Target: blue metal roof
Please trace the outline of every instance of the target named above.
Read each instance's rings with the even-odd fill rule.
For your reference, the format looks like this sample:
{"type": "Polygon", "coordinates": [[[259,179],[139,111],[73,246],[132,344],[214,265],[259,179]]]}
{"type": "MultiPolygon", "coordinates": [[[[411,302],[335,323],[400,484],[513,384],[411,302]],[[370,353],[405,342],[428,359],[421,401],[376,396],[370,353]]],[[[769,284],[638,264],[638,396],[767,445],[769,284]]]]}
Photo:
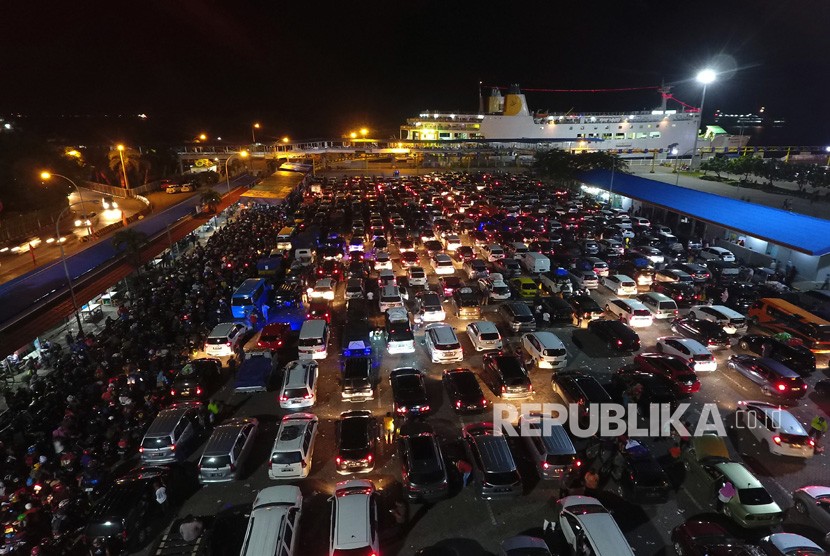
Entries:
{"type": "Polygon", "coordinates": [[[686,188],[629,174],[615,173],[611,184],[611,171],[594,170],[578,176],[585,183],[607,190],[612,185],[611,192],[646,203],[662,207],[687,216],[777,244],[811,255],[818,256],[830,253],[830,221],[686,188]]]}

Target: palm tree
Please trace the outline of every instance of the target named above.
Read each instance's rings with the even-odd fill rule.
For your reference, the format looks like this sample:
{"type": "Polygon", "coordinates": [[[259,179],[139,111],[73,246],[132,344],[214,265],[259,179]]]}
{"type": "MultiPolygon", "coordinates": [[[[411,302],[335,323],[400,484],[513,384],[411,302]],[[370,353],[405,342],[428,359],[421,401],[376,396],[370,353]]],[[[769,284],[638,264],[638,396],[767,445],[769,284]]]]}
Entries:
{"type": "Polygon", "coordinates": [[[148,242],[148,237],[146,233],[129,228],[116,231],[112,239],[112,244],[117,251],[124,251],[126,260],[140,272],[141,258],[141,254],[144,247],[148,242]]]}
{"type": "MultiPolygon", "coordinates": [[[[123,176],[126,170],[127,175],[134,175],[141,171],[144,166],[142,162],[140,152],[130,148],[126,148],[122,151],[115,149],[110,150],[108,154],[109,166],[110,170],[114,172],[118,177],[119,181],[123,180],[123,176]],[[122,156],[123,158],[123,170],[122,167],[122,156]]],[[[124,188],[128,184],[122,184],[124,188]]]]}
{"type": "Polygon", "coordinates": [[[210,210],[210,212],[215,213],[218,204],[221,203],[222,199],[221,195],[213,189],[205,189],[201,194],[200,198],[202,203],[208,206],[210,210]]]}

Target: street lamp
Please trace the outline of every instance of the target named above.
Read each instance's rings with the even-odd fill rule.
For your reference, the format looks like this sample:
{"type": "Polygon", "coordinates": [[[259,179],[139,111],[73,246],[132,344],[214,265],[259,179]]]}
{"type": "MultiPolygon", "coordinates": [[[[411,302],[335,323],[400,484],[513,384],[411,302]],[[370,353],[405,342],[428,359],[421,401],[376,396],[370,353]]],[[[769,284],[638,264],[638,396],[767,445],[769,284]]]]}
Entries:
{"type": "Polygon", "coordinates": [[[122,170],[124,181],[124,185],[125,189],[129,189],[128,180],[123,155],[125,148],[123,144],[118,144],[116,147],[119,153],[122,170]]]}
{"type": "MultiPolygon", "coordinates": [[[[81,207],[82,211],[84,215],[84,219],[87,219],[89,214],[86,210],[85,206],[85,202],[83,198],[81,190],[77,184],[72,180],[64,175],[53,173],[46,171],[42,171],[40,175],[41,179],[45,180],[49,180],[53,176],[61,178],[69,182],[75,189],[78,194],[81,207]]],[[[91,235],[91,230],[88,226],[88,234],[91,235]]]]}
{"type": "Polygon", "coordinates": [[[252,134],[252,143],[256,145],[255,131],[261,127],[259,123],[253,123],[252,126],[251,130],[252,134]]]}
{"type": "Polygon", "coordinates": [[[227,190],[229,195],[231,190],[230,187],[229,173],[228,164],[231,159],[235,156],[239,156],[241,158],[247,158],[249,153],[245,150],[239,151],[241,152],[231,154],[226,160],[225,166],[227,183],[227,190]]]}
{"type": "Polygon", "coordinates": [[[365,138],[368,133],[368,129],[366,128],[361,128],[359,131],[361,136],[364,138],[365,138]]]}
{"type": "Polygon", "coordinates": [[[715,81],[717,76],[716,72],[712,69],[706,68],[697,73],[696,80],[703,85],[702,96],[700,108],[700,122],[695,131],[694,145],[692,151],[692,163],[689,165],[694,169],[694,160],[697,153],[697,148],[699,133],[699,128],[702,123],[707,85],[708,85],[715,81]]]}
{"type": "Polygon", "coordinates": [[[67,280],[73,307],[77,321],[79,332],[83,334],[83,330],[80,316],[79,309],[67,263],[61,235],[59,230],[61,218],[64,212],[73,206],[79,204],[83,204],[83,201],[77,203],[73,203],[64,208],[60,213],[56,221],[55,230],[56,228],[56,240],[59,245],[61,257],[67,280]]]}
{"type": "Polygon", "coordinates": [[[352,139],[356,139],[357,137],[357,133],[355,132],[351,132],[349,135],[350,138],[352,139]]]}
{"type": "Polygon", "coordinates": [[[284,143],[288,143],[289,141],[289,137],[286,136],[282,138],[282,142],[284,143]]]}

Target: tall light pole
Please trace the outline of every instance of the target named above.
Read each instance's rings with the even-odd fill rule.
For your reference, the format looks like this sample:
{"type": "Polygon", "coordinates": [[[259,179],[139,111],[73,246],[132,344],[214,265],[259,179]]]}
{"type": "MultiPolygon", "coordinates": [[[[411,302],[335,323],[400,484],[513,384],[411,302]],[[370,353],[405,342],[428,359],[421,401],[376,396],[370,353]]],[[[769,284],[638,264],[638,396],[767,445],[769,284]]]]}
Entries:
{"type": "Polygon", "coordinates": [[[230,187],[229,172],[228,162],[235,156],[239,156],[241,158],[245,158],[248,156],[248,152],[244,150],[240,151],[241,152],[231,154],[226,160],[225,167],[226,172],[227,188],[228,196],[231,191],[230,187]]]}
{"type": "MultiPolygon", "coordinates": [[[[88,214],[85,207],[85,202],[83,198],[81,190],[77,184],[72,180],[64,175],[53,173],[46,171],[41,171],[40,177],[44,180],[49,180],[53,176],[61,178],[65,180],[71,184],[75,189],[78,194],[79,198],[79,204],[81,204],[81,208],[84,215],[84,219],[87,220],[88,218],[88,214]]],[[[91,230],[89,226],[87,229],[89,235],[91,234],[91,230]]]]}
{"type": "Polygon", "coordinates": [[[704,113],[704,108],[707,85],[715,81],[717,76],[716,72],[713,70],[708,68],[700,71],[696,76],[696,80],[703,85],[700,109],[700,121],[698,126],[696,127],[690,167],[694,170],[694,162],[697,151],[697,147],[700,127],[704,113]]]}
{"type": "Polygon", "coordinates": [[[261,127],[259,123],[253,123],[251,128],[252,136],[252,143],[256,145],[256,142],[255,131],[261,127]]]}
{"type": "Polygon", "coordinates": [[[129,189],[128,179],[127,177],[126,168],[124,162],[123,153],[125,149],[124,144],[118,144],[116,147],[119,153],[122,170],[125,185],[125,189],[129,189]]]}
{"type": "Polygon", "coordinates": [[[68,285],[72,303],[79,330],[80,333],[84,333],[80,316],[79,309],[67,263],[62,238],[60,234],[60,221],[65,211],[75,205],[84,203],[82,201],[78,203],[73,203],[64,208],[59,214],[57,219],[55,228],[56,232],[56,240],[59,245],[61,257],[68,285]]]}

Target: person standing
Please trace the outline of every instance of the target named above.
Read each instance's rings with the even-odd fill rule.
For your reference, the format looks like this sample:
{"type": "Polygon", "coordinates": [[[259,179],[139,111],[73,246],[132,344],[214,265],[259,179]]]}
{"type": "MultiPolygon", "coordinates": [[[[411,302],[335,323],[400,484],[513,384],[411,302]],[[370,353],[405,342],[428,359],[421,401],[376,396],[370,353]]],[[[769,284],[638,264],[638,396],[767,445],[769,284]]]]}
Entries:
{"type": "Polygon", "coordinates": [[[726,504],[735,496],[736,492],[734,486],[731,482],[727,481],[719,490],[717,495],[718,501],[718,511],[722,512],[726,504]]]}
{"type": "Polygon", "coordinates": [[[810,436],[815,439],[817,447],[819,442],[828,429],[828,424],[826,420],[823,416],[815,416],[811,422],[810,436]]]}
{"type": "Polygon", "coordinates": [[[466,487],[469,481],[472,471],[472,467],[470,463],[463,459],[459,459],[456,463],[456,467],[462,475],[462,487],[466,487]]]}
{"type": "Polygon", "coordinates": [[[167,500],[168,500],[166,487],[159,481],[155,481],[153,484],[155,500],[159,506],[160,511],[164,514],[166,514],[168,508],[167,504],[167,500]]]}
{"type": "Polygon", "coordinates": [[[394,441],[396,427],[394,417],[391,412],[387,412],[383,420],[384,434],[385,444],[392,444],[394,441]]]}
{"type": "Polygon", "coordinates": [[[551,317],[550,313],[546,310],[542,313],[542,319],[543,327],[547,328],[550,327],[551,321],[551,317]]]}

